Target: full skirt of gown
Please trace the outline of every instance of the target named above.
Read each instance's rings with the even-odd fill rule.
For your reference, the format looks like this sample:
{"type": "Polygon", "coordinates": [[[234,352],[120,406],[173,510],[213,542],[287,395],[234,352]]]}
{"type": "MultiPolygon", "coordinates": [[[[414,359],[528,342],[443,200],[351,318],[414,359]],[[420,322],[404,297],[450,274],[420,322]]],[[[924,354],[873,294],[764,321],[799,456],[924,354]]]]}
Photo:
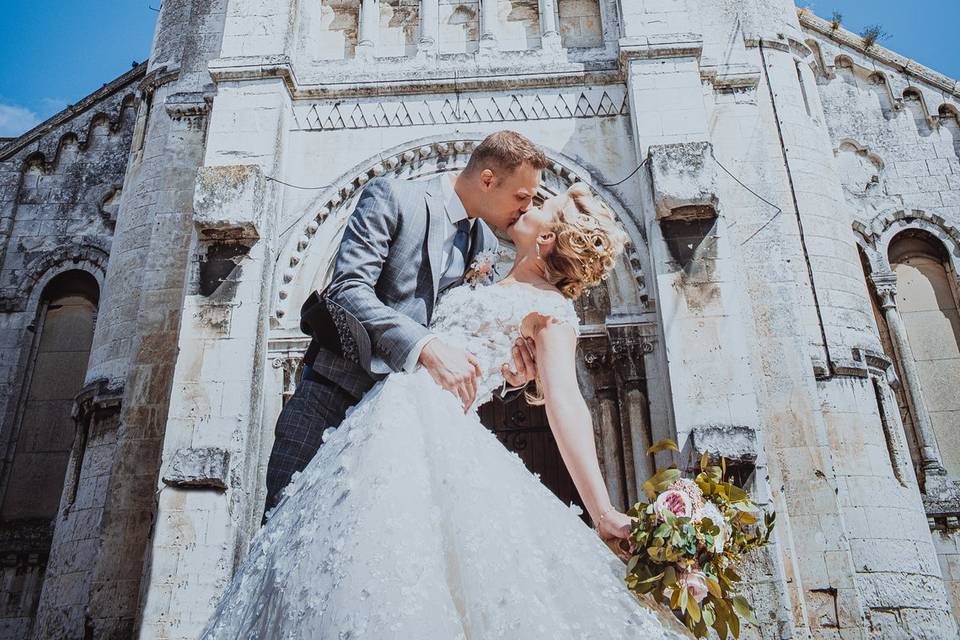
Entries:
{"type": "Polygon", "coordinates": [[[255,539],[203,634],[203,639],[377,639],[418,640],[682,638],[687,637],[640,602],[624,587],[624,566],[570,507],[561,502],[481,424],[475,410],[465,414],[458,399],[435,384],[426,371],[392,375],[378,383],[335,430],[329,430],[321,450],[293,481],[255,539]]]}

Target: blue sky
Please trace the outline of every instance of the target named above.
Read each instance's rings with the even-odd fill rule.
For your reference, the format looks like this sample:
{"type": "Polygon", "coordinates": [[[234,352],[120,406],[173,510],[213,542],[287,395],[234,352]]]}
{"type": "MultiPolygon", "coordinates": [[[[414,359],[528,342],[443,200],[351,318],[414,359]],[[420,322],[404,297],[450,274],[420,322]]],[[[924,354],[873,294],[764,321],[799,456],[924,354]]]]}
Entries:
{"type": "MultiPolygon", "coordinates": [[[[159,7],[161,0],[96,0],[45,2],[10,0],[3,7],[3,18],[0,22],[0,137],[20,134],[128,70],[133,61],[143,61],[148,55],[157,13],[151,7],[159,7]]],[[[867,24],[879,24],[892,36],[884,45],[954,78],[960,78],[960,58],[955,47],[955,30],[960,21],[960,0],[808,0],[798,4],[809,6],[822,17],[829,17],[835,9],[844,15],[844,27],[859,33],[867,24]]]]}

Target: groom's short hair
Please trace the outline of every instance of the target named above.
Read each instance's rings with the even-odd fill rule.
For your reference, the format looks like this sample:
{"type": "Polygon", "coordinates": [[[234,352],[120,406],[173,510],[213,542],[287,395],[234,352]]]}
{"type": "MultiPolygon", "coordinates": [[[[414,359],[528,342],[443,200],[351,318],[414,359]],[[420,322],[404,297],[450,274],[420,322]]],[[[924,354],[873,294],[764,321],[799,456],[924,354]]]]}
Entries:
{"type": "Polygon", "coordinates": [[[496,173],[509,174],[523,164],[527,164],[538,170],[546,169],[549,164],[546,155],[537,145],[524,136],[516,132],[508,130],[502,130],[489,135],[474,149],[464,171],[468,173],[490,169],[496,173]]]}

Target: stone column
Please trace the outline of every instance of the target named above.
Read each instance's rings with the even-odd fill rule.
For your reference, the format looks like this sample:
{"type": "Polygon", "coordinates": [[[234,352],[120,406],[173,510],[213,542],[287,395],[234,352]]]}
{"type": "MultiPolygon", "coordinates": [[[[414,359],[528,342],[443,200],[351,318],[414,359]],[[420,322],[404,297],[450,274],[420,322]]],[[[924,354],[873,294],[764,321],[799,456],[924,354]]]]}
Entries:
{"type": "Polygon", "coordinates": [[[498,0],[480,0],[481,8],[481,29],[480,46],[481,50],[496,50],[498,46],[496,33],[498,24],[498,0]]]}
{"type": "Polygon", "coordinates": [[[607,330],[610,337],[610,347],[620,406],[621,420],[621,443],[628,500],[631,505],[639,499],[639,486],[656,471],[652,457],[646,453],[652,442],[646,386],[646,373],[644,365],[644,356],[652,352],[655,346],[637,325],[624,326],[608,326],[607,330]]]}
{"type": "Polygon", "coordinates": [[[588,390],[586,394],[590,403],[597,443],[597,454],[612,504],[620,509],[626,509],[631,505],[627,482],[624,472],[624,455],[621,426],[623,422],[620,409],[621,404],[618,395],[617,382],[612,365],[609,342],[606,336],[602,337],[597,336],[581,340],[579,347],[581,351],[584,365],[589,374],[588,390]]]}
{"type": "Polygon", "coordinates": [[[439,15],[438,0],[421,0],[420,11],[420,36],[418,42],[418,55],[431,55],[436,53],[437,49],[439,22],[439,15]]]}
{"type": "Polygon", "coordinates": [[[360,10],[358,30],[357,58],[373,58],[378,38],[379,22],[379,0],[362,0],[360,10]]]}
{"type": "Polygon", "coordinates": [[[874,274],[870,278],[882,308],[903,379],[902,381],[913,417],[916,432],[920,446],[923,469],[927,472],[937,474],[945,474],[935,437],[931,418],[923,397],[920,375],[910,347],[905,327],[896,305],[896,274],[892,272],[874,274]]]}
{"type": "Polygon", "coordinates": [[[557,29],[556,0],[539,0],[540,20],[542,43],[541,48],[555,50],[561,48],[561,40],[560,35],[557,29]]]}

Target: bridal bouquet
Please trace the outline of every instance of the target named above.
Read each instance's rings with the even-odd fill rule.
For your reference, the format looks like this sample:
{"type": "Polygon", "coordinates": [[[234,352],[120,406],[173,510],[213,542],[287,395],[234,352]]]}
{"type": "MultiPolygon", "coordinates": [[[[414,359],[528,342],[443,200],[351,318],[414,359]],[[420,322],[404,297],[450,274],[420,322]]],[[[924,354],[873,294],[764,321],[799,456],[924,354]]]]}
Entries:
{"type": "MultiPolygon", "coordinates": [[[[757,624],[752,608],[738,591],[737,584],[742,580],[736,571],[745,552],[768,544],[774,525],[775,513],[765,513],[753,503],[745,491],[726,480],[726,461],[721,458],[720,465],[711,465],[705,453],[700,462],[700,472],[693,480],[682,478],[677,468],[661,469],[641,486],[650,502],[638,502],[626,514],[635,519],[630,536],[633,551],[627,567],[626,583],[636,594],[646,594],[673,610],[675,615],[699,638],[706,637],[711,626],[721,639],[739,637],[741,619],[757,624]]],[[[649,453],[667,449],[677,450],[676,444],[669,440],[662,440],[649,449],[649,453]]]]}

